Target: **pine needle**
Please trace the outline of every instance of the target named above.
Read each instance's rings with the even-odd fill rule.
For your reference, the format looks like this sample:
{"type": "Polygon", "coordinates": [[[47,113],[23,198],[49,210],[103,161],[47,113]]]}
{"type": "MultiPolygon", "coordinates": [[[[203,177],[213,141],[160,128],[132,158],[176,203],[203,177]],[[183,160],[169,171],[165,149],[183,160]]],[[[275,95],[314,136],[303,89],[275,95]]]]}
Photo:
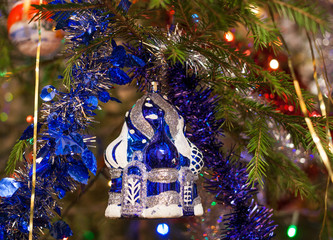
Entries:
{"type": "Polygon", "coordinates": [[[27,147],[27,141],[25,140],[18,140],[14,146],[10,154],[5,170],[6,174],[11,175],[9,174],[13,174],[16,167],[17,163],[22,161],[25,148],[27,147]]]}

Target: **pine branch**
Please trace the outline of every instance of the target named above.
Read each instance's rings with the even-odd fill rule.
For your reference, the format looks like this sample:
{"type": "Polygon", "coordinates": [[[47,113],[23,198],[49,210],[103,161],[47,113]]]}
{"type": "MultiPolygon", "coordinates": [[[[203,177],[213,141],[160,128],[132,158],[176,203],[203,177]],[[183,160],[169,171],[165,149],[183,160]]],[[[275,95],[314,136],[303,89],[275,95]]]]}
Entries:
{"type": "Polygon", "coordinates": [[[35,14],[31,20],[31,21],[35,21],[39,19],[39,18],[43,19],[47,19],[55,15],[53,14],[55,13],[62,13],[57,16],[55,20],[61,19],[64,20],[68,19],[71,15],[72,14],[63,14],[66,13],[82,13],[87,10],[92,9],[104,8],[106,7],[102,4],[82,3],[67,3],[63,4],[46,4],[36,5],[34,4],[31,6],[40,11],[35,14]]]}
{"type": "MultiPolygon", "coordinates": [[[[182,19],[185,23],[185,24],[192,35],[193,35],[194,31],[193,33],[193,20],[191,25],[190,22],[188,18],[188,15],[185,13],[182,3],[184,3],[183,1],[177,0],[177,5],[179,6],[181,17],[182,15],[182,19]]],[[[186,5],[189,7],[190,7],[190,5],[186,5]]]]}
{"type": "Polygon", "coordinates": [[[274,0],[265,2],[265,3],[274,8],[279,14],[287,17],[295,21],[299,25],[303,27],[307,30],[316,33],[318,30],[318,28],[323,32],[329,28],[328,24],[329,22],[324,11],[319,10],[318,5],[309,2],[291,1],[286,2],[279,0],[274,0]]]}
{"type": "Polygon", "coordinates": [[[154,8],[158,8],[163,7],[161,8],[166,8],[169,3],[170,5],[170,0],[150,0],[149,4],[149,8],[151,9],[154,8]]]}
{"type": "Polygon", "coordinates": [[[27,143],[26,140],[18,140],[14,146],[10,154],[5,170],[6,174],[11,175],[9,174],[13,174],[16,167],[17,163],[22,161],[25,148],[27,147],[27,143]]]}
{"type": "Polygon", "coordinates": [[[132,21],[129,17],[125,16],[119,12],[119,11],[112,1],[106,0],[103,1],[112,14],[114,14],[116,19],[121,22],[122,25],[126,26],[126,28],[122,29],[125,31],[127,27],[127,29],[127,33],[129,33],[135,37],[134,39],[137,41],[141,42],[145,38],[140,33],[133,23],[133,19],[132,21]]]}
{"type": "Polygon", "coordinates": [[[253,35],[252,36],[254,39],[254,46],[257,50],[259,48],[261,49],[271,47],[274,52],[275,53],[276,53],[281,50],[280,42],[278,37],[279,35],[279,31],[274,26],[269,23],[267,19],[260,19],[253,13],[251,8],[249,7],[244,10],[244,14],[242,16],[244,26],[249,29],[249,33],[251,31],[253,35]]]}
{"type": "MultiPolygon", "coordinates": [[[[327,119],[323,117],[314,117],[310,119],[313,123],[315,131],[318,137],[323,145],[325,151],[332,163],[333,163],[332,158],[333,160],[333,153],[328,149],[330,149],[329,144],[329,140],[327,137],[327,127],[329,127],[329,131],[332,131],[333,127],[333,117],[328,117],[327,119]],[[328,121],[328,125],[326,125],[327,123],[328,121]]],[[[310,132],[308,130],[306,137],[308,143],[307,148],[307,149],[311,149],[311,151],[316,152],[318,151],[316,146],[313,140],[310,132]]]]}
{"type": "Polygon", "coordinates": [[[273,151],[269,150],[268,155],[266,158],[269,165],[267,173],[270,176],[265,179],[268,181],[268,191],[273,195],[277,195],[276,200],[281,195],[287,192],[293,192],[295,197],[299,195],[302,198],[310,198],[319,201],[319,199],[316,199],[316,195],[314,187],[307,176],[293,161],[293,159],[291,159],[282,153],[277,151],[273,151]]]}
{"type": "Polygon", "coordinates": [[[263,176],[266,176],[266,169],[268,165],[264,159],[264,155],[268,155],[268,149],[270,148],[271,142],[270,137],[268,133],[268,128],[266,120],[263,118],[258,117],[249,127],[248,135],[250,138],[249,142],[247,146],[249,152],[255,154],[247,166],[247,169],[249,173],[248,181],[253,184],[257,180],[262,187],[264,184],[263,180],[263,176]]]}
{"type": "Polygon", "coordinates": [[[187,58],[187,54],[185,50],[186,49],[182,49],[183,46],[180,44],[170,44],[166,46],[168,47],[167,48],[164,52],[164,56],[165,55],[167,60],[171,60],[172,64],[174,64],[178,62],[183,63],[185,62],[187,58]]]}

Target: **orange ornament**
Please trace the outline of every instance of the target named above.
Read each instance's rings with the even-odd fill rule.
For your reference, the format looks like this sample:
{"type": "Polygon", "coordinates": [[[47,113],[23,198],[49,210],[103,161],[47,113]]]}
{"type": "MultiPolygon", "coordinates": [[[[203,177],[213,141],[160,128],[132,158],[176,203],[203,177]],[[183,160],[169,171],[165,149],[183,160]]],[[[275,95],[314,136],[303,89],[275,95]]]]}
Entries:
{"type": "MultiPolygon", "coordinates": [[[[29,23],[30,19],[39,11],[30,6],[26,15],[24,12],[24,5],[23,1],[18,1],[12,8],[9,14],[7,22],[7,26],[9,37],[17,46],[20,52],[28,56],[36,56],[36,53],[38,41],[38,35],[37,22],[33,21],[29,23]]],[[[53,20],[49,18],[41,21],[42,36],[41,49],[41,56],[46,56],[54,54],[60,47],[63,36],[62,31],[54,31],[54,24],[53,20]]],[[[31,0],[31,4],[38,5],[40,1],[36,0],[31,0]]],[[[47,2],[43,2],[43,4],[47,4],[47,2]]]]}

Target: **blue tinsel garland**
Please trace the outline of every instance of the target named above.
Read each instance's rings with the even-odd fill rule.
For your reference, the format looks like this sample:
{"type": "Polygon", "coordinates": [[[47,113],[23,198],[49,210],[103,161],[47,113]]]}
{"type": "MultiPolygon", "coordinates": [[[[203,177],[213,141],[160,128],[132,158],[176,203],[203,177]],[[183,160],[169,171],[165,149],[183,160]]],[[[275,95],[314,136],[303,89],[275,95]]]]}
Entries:
{"type": "MultiPolygon", "coordinates": [[[[92,122],[95,110],[98,106],[98,101],[105,102],[116,99],[110,96],[107,90],[112,88],[113,84],[127,84],[132,80],[121,68],[128,67],[134,78],[145,80],[155,73],[152,69],[161,67],[153,64],[153,56],[142,47],[136,48],[129,47],[131,54],[113,41],[105,41],[103,45],[92,53],[82,54],[72,71],[72,90],[68,93],[59,92],[53,86],[46,86],[42,91],[41,96],[44,101],[49,102],[42,106],[42,119],[39,125],[41,129],[39,140],[39,150],[38,154],[34,233],[34,239],[38,238],[40,230],[46,228],[50,230],[52,236],[57,239],[71,236],[72,232],[67,224],[62,221],[58,221],[52,224],[50,219],[57,215],[62,215],[56,200],[63,198],[68,191],[73,191],[79,183],[86,184],[89,177],[88,170],[96,174],[96,159],[88,147],[91,138],[83,135],[92,122]]],[[[247,172],[241,165],[232,164],[230,154],[226,158],[220,151],[222,144],[219,137],[221,133],[219,128],[223,121],[215,119],[215,114],[218,97],[212,95],[212,89],[199,87],[198,80],[193,74],[191,78],[186,77],[184,68],[180,64],[167,69],[170,90],[168,95],[172,103],[178,107],[181,114],[191,128],[187,130],[188,138],[204,152],[206,164],[212,171],[212,175],[207,181],[206,189],[216,195],[216,199],[232,207],[234,211],[224,219],[227,226],[222,239],[271,239],[275,227],[270,219],[271,212],[265,208],[254,203],[251,199],[256,192],[247,183],[247,172]]],[[[0,239],[28,239],[28,219],[30,208],[30,180],[31,174],[30,165],[16,173],[15,179],[6,178],[0,181],[0,235],[0,239]]],[[[88,10],[81,14],[73,14],[70,19],[68,13],[57,13],[54,17],[57,21],[57,29],[62,29],[67,32],[68,50],[73,52],[78,47],[87,46],[97,38],[109,36],[112,32],[112,15],[99,10],[88,10]]],[[[125,14],[131,5],[129,1],[122,0],[118,6],[125,14]]],[[[31,137],[30,126],[20,139],[27,139],[31,137]]],[[[55,0],[50,4],[64,4],[64,0],[55,0]]]]}
{"type": "Polygon", "coordinates": [[[217,109],[217,105],[218,97],[213,95],[212,89],[200,87],[198,78],[194,75],[188,78],[183,66],[179,64],[169,69],[168,74],[168,80],[170,85],[168,97],[173,104],[177,106],[187,125],[190,126],[187,130],[187,136],[198,148],[202,150],[204,155],[205,165],[211,170],[212,174],[206,182],[206,189],[215,196],[218,201],[232,207],[233,212],[224,218],[223,221],[226,226],[225,230],[222,234],[222,239],[238,240],[239,239],[258,239],[262,240],[271,239],[274,235],[273,231],[276,227],[270,219],[272,214],[270,210],[255,203],[252,198],[257,191],[247,183],[248,175],[245,168],[239,163],[235,164],[231,160],[234,156],[231,154],[224,155],[221,151],[222,142],[220,141],[222,133],[220,127],[223,121],[215,119],[215,113],[217,109]]]}

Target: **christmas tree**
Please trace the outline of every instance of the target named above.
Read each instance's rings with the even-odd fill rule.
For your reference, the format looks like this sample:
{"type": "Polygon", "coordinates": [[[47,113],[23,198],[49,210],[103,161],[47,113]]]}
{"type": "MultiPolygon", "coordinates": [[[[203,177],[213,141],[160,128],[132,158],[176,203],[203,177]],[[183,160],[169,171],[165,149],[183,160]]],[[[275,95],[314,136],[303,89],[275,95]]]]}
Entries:
{"type": "MultiPolygon", "coordinates": [[[[285,1],[171,0],[131,1],[75,0],[55,0],[46,2],[28,1],[1,5],[2,22],[0,72],[4,98],[0,117],[4,124],[1,130],[7,137],[11,136],[6,125],[13,96],[10,89],[23,88],[31,110],[21,113],[26,116],[34,111],[34,117],[28,116],[29,125],[18,138],[11,151],[4,151],[6,177],[0,181],[0,239],[67,239],[82,235],[84,239],[111,239],[125,225],[139,234],[139,229],[152,222],[156,227],[159,220],[100,220],[107,203],[107,183],[110,179],[110,192],[125,189],[125,175],[109,176],[103,161],[104,148],[121,132],[127,147],[125,159],[140,158],[152,173],[155,168],[175,168],[167,173],[177,173],[189,168],[195,175],[199,174],[198,195],[194,183],[185,187],[179,178],[175,186],[170,182],[143,182],[148,193],[160,188],[181,192],[178,188],[188,187],[183,197],[186,205],[200,195],[204,209],[204,216],[166,222],[180,225],[186,222],[188,231],[168,232],[165,225],[158,225],[158,233],[174,239],[268,239],[294,237],[301,239],[331,238],[330,187],[333,176],[331,167],[332,149],[330,106],[332,102],[329,63],[329,13],[323,9],[330,3],[313,4],[309,1],[285,1]],[[317,224],[313,236],[297,233],[297,225],[302,223],[300,216],[316,218],[317,224]],[[146,121],[140,121],[140,99],[126,115],[123,134],[121,127],[126,110],[143,94],[142,113],[146,121]],[[309,77],[301,66],[307,63],[296,58],[301,51],[306,51],[311,72],[309,77]],[[165,145],[172,156],[153,157],[153,152],[165,145]],[[81,204],[81,196],[95,193],[103,199],[90,199],[81,204]],[[73,206],[84,211],[75,215],[70,213],[73,206]],[[85,213],[94,217],[81,221],[85,213]],[[105,230],[109,224],[115,226],[111,232],[105,230]],[[35,69],[35,95],[32,87],[35,69]],[[290,228],[285,230],[283,221],[287,221],[290,228]],[[186,156],[186,147],[193,151],[186,156]],[[62,48],[61,54],[56,54],[57,48],[62,48]],[[153,112],[155,107],[164,111],[153,112]],[[35,96],[34,108],[31,98],[35,96]],[[81,225],[91,230],[80,229],[81,225]],[[159,90],[153,89],[157,83],[159,90]],[[39,95],[43,103],[38,103],[39,95]],[[94,216],[94,208],[99,209],[94,216]]],[[[107,167],[118,168],[116,145],[105,157],[107,167]]],[[[181,215],[200,215],[192,210],[182,210],[181,215]]],[[[123,239],[137,239],[128,232],[123,239]]],[[[144,201],[139,199],[133,194],[131,201],[144,201]]],[[[11,114],[10,118],[23,118],[11,114]]]]}

